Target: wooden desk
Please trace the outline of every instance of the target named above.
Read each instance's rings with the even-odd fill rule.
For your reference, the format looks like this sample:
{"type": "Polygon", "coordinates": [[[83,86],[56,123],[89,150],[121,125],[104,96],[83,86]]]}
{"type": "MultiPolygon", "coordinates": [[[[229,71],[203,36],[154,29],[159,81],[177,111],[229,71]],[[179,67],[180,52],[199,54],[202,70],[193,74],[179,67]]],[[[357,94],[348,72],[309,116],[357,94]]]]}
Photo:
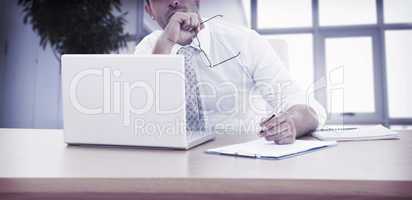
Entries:
{"type": "Polygon", "coordinates": [[[262,160],[205,154],[205,149],[254,139],[254,135],[219,135],[216,140],[187,151],[91,146],[68,146],[64,144],[62,130],[44,130],[0,129],[0,199],[67,199],[78,197],[85,199],[166,199],[232,199],[321,199],[380,199],[384,198],[399,199],[412,199],[412,132],[402,132],[400,140],[339,143],[338,146],[283,160],[262,160]]]}

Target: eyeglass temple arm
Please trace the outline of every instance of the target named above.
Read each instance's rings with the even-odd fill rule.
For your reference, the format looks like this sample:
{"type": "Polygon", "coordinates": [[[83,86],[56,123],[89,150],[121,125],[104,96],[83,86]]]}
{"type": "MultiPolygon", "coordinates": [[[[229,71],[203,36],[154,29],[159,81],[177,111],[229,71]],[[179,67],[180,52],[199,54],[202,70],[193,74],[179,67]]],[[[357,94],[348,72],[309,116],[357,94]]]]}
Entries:
{"type": "Polygon", "coordinates": [[[215,67],[230,60],[235,58],[241,55],[239,54],[242,52],[238,52],[237,54],[233,56],[218,63],[211,65],[211,68],[215,67]]]}
{"type": "Polygon", "coordinates": [[[216,15],[212,17],[211,17],[200,23],[201,24],[203,24],[217,17],[223,17],[223,15],[216,15]]]}

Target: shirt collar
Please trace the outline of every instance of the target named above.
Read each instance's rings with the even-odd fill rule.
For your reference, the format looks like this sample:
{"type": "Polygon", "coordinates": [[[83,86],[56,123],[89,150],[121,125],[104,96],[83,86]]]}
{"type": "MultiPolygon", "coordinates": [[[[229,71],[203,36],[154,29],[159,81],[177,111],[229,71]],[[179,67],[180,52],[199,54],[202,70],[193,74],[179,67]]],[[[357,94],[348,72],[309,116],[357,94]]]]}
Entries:
{"type": "MultiPolygon", "coordinates": [[[[210,31],[210,27],[206,24],[204,24],[204,28],[199,32],[197,36],[200,42],[202,50],[203,49],[209,56],[210,52],[210,44],[211,40],[210,31]]],[[[192,43],[189,45],[195,48],[200,50],[199,47],[198,41],[195,39],[193,39],[192,43]]]]}

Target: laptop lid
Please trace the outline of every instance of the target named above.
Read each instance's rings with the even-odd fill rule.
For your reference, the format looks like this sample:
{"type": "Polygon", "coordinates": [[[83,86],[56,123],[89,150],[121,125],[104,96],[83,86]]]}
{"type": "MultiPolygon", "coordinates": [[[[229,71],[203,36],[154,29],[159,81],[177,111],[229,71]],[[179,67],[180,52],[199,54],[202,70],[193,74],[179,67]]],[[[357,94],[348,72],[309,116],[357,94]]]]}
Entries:
{"type": "Polygon", "coordinates": [[[65,143],[90,144],[126,145],[182,148],[187,148],[185,124],[185,103],[184,62],[183,57],[174,55],[62,55],[62,82],[65,143]]]}

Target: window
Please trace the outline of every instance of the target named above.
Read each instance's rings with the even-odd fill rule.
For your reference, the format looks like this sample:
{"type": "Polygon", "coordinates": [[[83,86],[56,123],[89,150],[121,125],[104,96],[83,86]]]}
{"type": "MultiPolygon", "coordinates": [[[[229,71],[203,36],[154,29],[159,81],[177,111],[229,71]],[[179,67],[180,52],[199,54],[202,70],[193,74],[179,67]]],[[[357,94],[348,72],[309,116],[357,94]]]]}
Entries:
{"type": "Polygon", "coordinates": [[[384,3],[384,18],[385,23],[412,23],[412,1],[410,0],[385,0],[384,3]]]}
{"type": "Polygon", "coordinates": [[[316,79],[316,98],[329,109],[330,113],[327,123],[337,123],[341,119],[348,123],[373,123],[412,125],[412,87],[412,80],[409,76],[412,72],[412,59],[411,55],[412,49],[412,0],[258,0],[251,0],[251,15],[252,26],[257,32],[267,35],[268,39],[284,39],[289,47],[288,63],[291,74],[303,88],[316,79]],[[308,75],[313,73],[313,77],[308,75]]]}
{"type": "MultiPolygon", "coordinates": [[[[127,13],[125,16],[126,22],[124,27],[124,31],[127,33],[132,34],[136,34],[137,28],[137,20],[139,16],[138,17],[137,10],[138,2],[136,1],[123,1],[122,4],[122,12],[126,12],[127,13]]],[[[119,15],[122,13],[120,13],[116,10],[114,10],[115,15],[119,15]]]]}
{"type": "Polygon", "coordinates": [[[340,25],[349,25],[370,24],[374,24],[377,22],[376,11],[376,0],[323,0],[319,0],[319,10],[320,18],[319,22],[321,26],[340,25]]]}
{"type": "Polygon", "coordinates": [[[347,37],[343,38],[326,38],[326,62],[328,86],[328,111],[335,113],[371,113],[375,111],[373,71],[372,38],[370,37],[347,37]]]}
{"type": "Polygon", "coordinates": [[[312,17],[311,0],[295,0],[291,1],[279,0],[258,0],[257,5],[258,13],[258,28],[279,28],[302,27],[307,27],[312,26],[312,17]]]}
{"type": "Polygon", "coordinates": [[[251,1],[249,0],[242,0],[243,9],[245,14],[246,22],[247,26],[250,27],[251,27],[251,1]]]}
{"type": "Polygon", "coordinates": [[[389,116],[396,118],[412,118],[412,104],[411,106],[412,98],[412,81],[411,77],[412,73],[412,59],[411,55],[412,39],[412,30],[397,30],[395,31],[386,31],[385,35],[386,52],[387,74],[388,89],[389,109],[389,116]]]}

